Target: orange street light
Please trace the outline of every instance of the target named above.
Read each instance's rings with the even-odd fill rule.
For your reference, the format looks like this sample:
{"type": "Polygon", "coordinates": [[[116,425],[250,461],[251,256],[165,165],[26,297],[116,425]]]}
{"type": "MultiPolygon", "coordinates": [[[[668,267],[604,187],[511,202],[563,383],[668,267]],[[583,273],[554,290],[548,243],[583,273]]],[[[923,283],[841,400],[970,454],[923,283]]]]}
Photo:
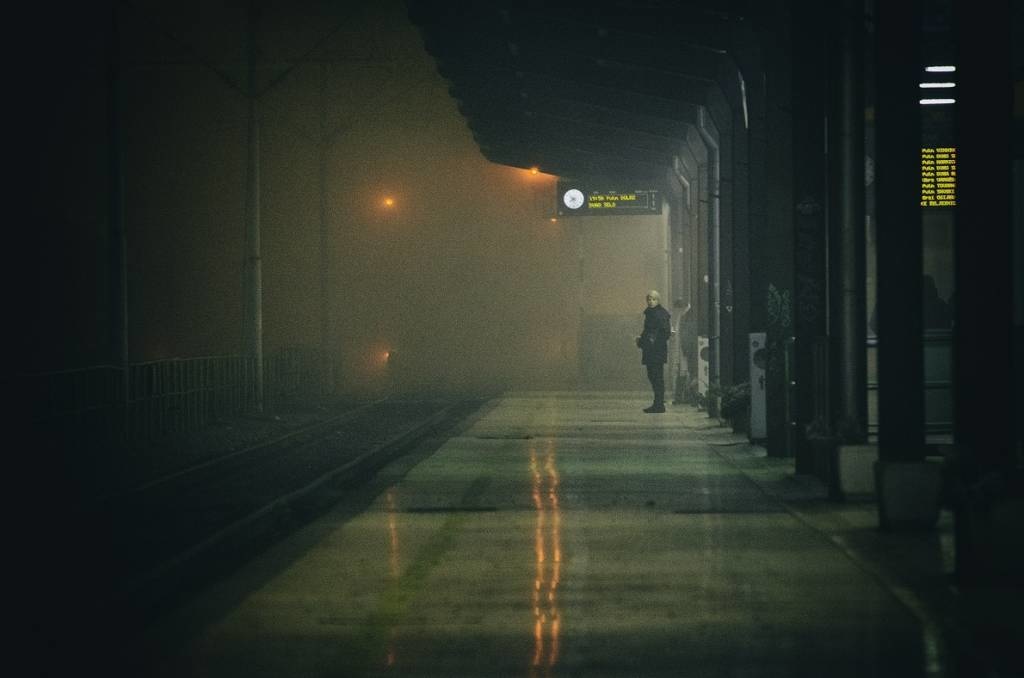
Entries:
{"type": "Polygon", "coordinates": [[[530,174],[535,175],[539,173],[539,168],[536,166],[532,166],[530,169],[530,174]]]}
{"type": "Polygon", "coordinates": [[[383,204],[384,206],[389,208],[394,206],[395,202],[395,200],[391,197],[385,197],[383,200],[383,204]]]}

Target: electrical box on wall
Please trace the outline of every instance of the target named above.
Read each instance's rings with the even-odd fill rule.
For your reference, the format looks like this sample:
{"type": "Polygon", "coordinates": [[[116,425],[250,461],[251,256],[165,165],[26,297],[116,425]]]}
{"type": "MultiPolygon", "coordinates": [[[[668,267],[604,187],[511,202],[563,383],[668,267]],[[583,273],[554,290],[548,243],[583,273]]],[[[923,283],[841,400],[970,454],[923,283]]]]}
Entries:
{"type": "Polygon", "coordinates": [[[753,440],[763,439],[767,437],[766,397],[766,367],[767,363],[766,338],[766,332],[749,333],[749,362],[750,384],[750,430],[749,437],[753,440]]]}

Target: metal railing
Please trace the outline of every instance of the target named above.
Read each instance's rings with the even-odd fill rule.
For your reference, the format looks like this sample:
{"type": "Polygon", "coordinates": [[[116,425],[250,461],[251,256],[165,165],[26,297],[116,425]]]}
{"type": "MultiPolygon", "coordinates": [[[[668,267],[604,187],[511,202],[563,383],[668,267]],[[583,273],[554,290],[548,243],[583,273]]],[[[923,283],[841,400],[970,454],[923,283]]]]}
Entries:
{"type": "Polygon", "coordinates": [[[253,387],[254,375],[252,358],[243,356],[217,356],[204,358],[175,359],[128,365],[128,386],[127,411],[125,417],[126,432],[129,439],[147,438],[194,430],[218,418],[252,410],[255,402],[253,387]]]}
{"type": "MultiPolygon", "coordinates": [[[[953,377],[952,332],[947,330],[927,330],[923,336],[925,432],[929,434],[948,434],[953,432],[953,377]]],[[[877,365],[878,337],[870,337],[867,342],[868,398],[868,434],[878,434],[878,412],[877,393],[879,387],[877,365]]]]}
{"type": "MultiPolygon", "coordinates": [[[[174,359],[129,364],[126,368],[104,365],[23,376],[33,427],[44,434],[88,441],[94,444],[113,444],[195,430],[217,419],[255,410],[254,365],[252,358],[238,355],[174,359]]],[[[322,394],[326,374],[319,350],[292,346],[269,354],[264,360],[265,408],[274,409],[293,399],[322,394]]]]}

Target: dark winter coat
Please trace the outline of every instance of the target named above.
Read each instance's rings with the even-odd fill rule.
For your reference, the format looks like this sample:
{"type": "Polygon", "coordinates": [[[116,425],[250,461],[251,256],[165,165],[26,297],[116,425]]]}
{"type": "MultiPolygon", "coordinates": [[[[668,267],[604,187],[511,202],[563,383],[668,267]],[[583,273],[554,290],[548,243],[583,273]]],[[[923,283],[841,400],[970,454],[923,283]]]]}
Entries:
{"type": "Polygon", "coordinates": [[[642,333],[637,342],[638,346],[642,351],[642,365],[666,364],[668,355],[668,342],[671,336],[670,313],[660,305],[644,309],[644,324],[642,333]]]}

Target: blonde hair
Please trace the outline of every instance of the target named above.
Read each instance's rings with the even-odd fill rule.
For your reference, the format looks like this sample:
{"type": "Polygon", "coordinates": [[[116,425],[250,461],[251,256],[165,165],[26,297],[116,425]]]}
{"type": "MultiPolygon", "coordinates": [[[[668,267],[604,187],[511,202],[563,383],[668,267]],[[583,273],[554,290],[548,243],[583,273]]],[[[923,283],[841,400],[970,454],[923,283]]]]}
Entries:
{"type": "Polygon", "coordinates": [[[661,298],[659,292],[656,290],[650,290],[647,294],[647,296],[652,298],[655,301],[660,302],[661,298]]]}

